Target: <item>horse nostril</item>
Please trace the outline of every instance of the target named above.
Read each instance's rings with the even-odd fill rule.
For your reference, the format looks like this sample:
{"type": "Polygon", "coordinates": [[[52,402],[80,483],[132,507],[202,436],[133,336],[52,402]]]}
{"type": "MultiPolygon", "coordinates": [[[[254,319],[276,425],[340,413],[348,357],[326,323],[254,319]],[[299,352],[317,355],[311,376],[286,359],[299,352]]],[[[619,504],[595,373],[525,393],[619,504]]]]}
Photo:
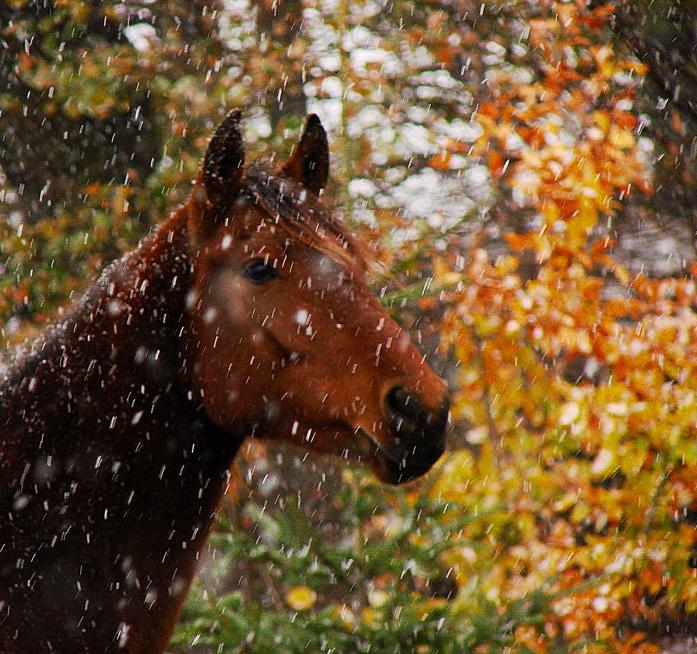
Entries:
{"type": "Polygon", "coordinates": [[[389,390],[384,399],[385,408],[385,412],[389,422],[393,429],[403,435],[409,435],[414,434],[421,429],[426,418],[425,412],[421,403],[416,397],[409,394],[403,386],[395,386],[389,390]]]}
{"type": "Polygon", "coordinates": [[[404,387],[400,386],[395,386],[388,391],[385,398],[386,407],[392,412],[407,417],[412,417],[416,418],[421,409],[420,402],[408,393],[404,387]]]}
{"type": "Polygon", "coordinates": [[[414,478],[426,472],[443,453],[446,446],[446,430],[450,405],[448,398],[444,398],[438,407],[427,408],[417,394],[410,394],[403,386],[395,386],[386,393],[383,400],[384,415],[393,434],[391,441],[381,447],[384,453],[383,462],[397,484],[414,478]]]}
{"type": "Polygon", "coordinates": [[[385,401],[389,408],[396,412],[400,412],[403,407],[407,404],[408,397],[409,397],[404,388],[400,386],[397,386],[390,389],[386,394],[385,401]]]}
{"type": "Polygon", "coordinates": [[[384,399],[385,416],[393,430],[408,442],[415,438],[444,438],[449,413],[450,403],[446,397],[438,410],[427,411],[418,397],[409,393],[403,386],[395,386],[388,391],[384,399]]]}

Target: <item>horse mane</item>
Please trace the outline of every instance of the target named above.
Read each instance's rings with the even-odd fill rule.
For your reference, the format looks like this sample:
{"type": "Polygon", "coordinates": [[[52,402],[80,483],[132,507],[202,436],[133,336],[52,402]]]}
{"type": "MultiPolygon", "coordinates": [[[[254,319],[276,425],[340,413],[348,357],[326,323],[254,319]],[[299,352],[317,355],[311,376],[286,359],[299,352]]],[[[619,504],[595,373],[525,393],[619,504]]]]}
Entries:
{"type": "Polygon", "coordinates": [[[97,310],[115,276],[121,276],[132,263],[136,254],[142,245],[152,240],[154,231],[140,242],[136,249],[126,253],[120,258],[113,261],[103,269],[99,277],[87,286],[80,297],[64,307],[59,308],[58,313],[49,319],[40,333],[28,339],[22,344],[18,345],[0,359],[0,408],[22,389],[29,382],[41,365],[54,356],[57,350],[65,347],[66,339],[71,332],[75,330],[84,316],[97,310]]]}
{"type": "Polygon", "coordinates": [[[25,386],[34,375],[43,362],[51,357],[54,352],[64,344],[65,335],[74,328],[83,312],[88,309],[99,299],[96,295],[94,288],[100,281],[92,283],[87,289],[83,297],[69,308],[66,314],[62,315],[58,321],[49,323],[41,333],[27,340],[24,344],[16,346],[12,352],[8,352],[0,363],[0,406],[25,386]]]}
{"type": "Polygon", "coordinates": [[[357,267],[363,271],[368,267],[368,252],[348,231],[345,225],[333,215],[331,211],[321,203],[318,197],[302,185],[287,178],[278,176],[263,169],[258,168],[248,171],[244,181],[244,189],[251,197],[254,203],[258,206],[282,229],[292,238],[303,244],[324,254],[336,261],[357,267]]]}

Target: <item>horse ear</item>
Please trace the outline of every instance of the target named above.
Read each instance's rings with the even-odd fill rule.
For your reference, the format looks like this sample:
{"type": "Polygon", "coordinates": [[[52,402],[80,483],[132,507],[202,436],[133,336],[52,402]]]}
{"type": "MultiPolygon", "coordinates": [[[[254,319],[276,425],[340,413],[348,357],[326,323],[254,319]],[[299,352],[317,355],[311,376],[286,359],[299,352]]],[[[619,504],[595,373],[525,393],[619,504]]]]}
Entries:
{"type": "Polygon", "coordinates": [[[303,184],[306,188],[319,195],[320,191],[326,186],[329,172],[329,153],[326,133],[319,119],[314,113],[307,117],[304,131],[300,140],[296,146],[287,162],[279,170],[279,174],[303,184]]]}
{"type": "Polygon", "coordinates": [[[210,141],[203,161],[202,178],[208,200],[215,206],[221,207],[228,206],[235,199],[240,188],[244,172],[245,153],[240,128],[241,112],[236,110],[230,112],[217,128],[210,141]]]}

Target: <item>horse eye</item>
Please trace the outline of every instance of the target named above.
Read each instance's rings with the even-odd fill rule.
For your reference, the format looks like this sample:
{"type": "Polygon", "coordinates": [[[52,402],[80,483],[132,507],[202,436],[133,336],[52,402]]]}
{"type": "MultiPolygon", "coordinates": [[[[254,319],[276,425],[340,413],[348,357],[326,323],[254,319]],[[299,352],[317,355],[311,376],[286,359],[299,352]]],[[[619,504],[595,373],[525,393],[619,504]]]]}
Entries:
{"type": "Polygon", "coordinates": [[[244,271],[245,276],[254,284],[260,284],[270,280],[277,275],[276,269],[270,264],[261,259],[253,259],[246,267],[244,271]]]}

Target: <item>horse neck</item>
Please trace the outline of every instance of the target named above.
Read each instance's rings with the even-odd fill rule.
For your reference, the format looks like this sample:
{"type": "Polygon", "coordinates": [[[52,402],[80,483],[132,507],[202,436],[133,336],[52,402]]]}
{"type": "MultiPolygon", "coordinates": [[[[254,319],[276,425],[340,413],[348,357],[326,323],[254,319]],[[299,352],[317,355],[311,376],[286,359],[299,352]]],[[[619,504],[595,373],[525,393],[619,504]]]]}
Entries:
{"type": "Polygon", "coordinates": [[[69,450],[77,435],[83,443],[92,435],[98,440],[106,436],[112,445],[129,447],[146,436],[148,441],[155,437],[152,418],[162,417],[164,406],[174,412],[166,422],[173,424],[182,413],[205,420],[205,414],[190,386],[191,355],[195,352],[196,344],[185,306],[192,276],[184,207],[172,216],[135,250],[107,268],[63,322],[48,329],[43,340],[0,387],[0,400],[6,431],[25,434],[21,439],[9,439],[11,445],[21,448],[38,446],[29,435],[41,433],[43,437],[37,448],[50,440],[60,449],[61,439],[69,450]],[[70,434],[73,427],[84,434],[70,434]]]}
{"type": "MultiPolygon", "coordinates": [[[[66,321],[49,335],[42,346],[0,390],[0,511],[11,518],[0,531],[0,601],[20,602],[13,615],[31,612],[31,599],[21,606],[22,589],[32,579],[44,579],[41,592],[54,602],[63,602],[60,588],[76,588],[70,577],[78,576],[81,593],[67,601],[80,625],[85,623],[85,599],[100,609],[94,633],[78,641],[65,641],[68,648],[85,645],[85,651],[97,651],[122,622],[130,626],[133,646],[121,651],[159,651],[163,649],[195,570],[195,563],[224,488],[228,466],[241,441],[221,431],[208,419],[188,382],[191,354],[197,346],[184,308],[192,277],[184,208],[163,223],[150,239],[105,272],[66,321]],[[142,609],[149,596],[155,597],[148,612],[142,609]],[[20,589],[5,598],[2,587],[20,589]],[[14,563],[19,559],[32,560],[20,569],[14,563]],[[12,569],[2,578],[3,564],[11,564],[12,569]],[[55,585],[49,581],[58,568],[55,585]]],[[[66,637],[63,627],[48,628],[54,645],[66,637]]]]}

